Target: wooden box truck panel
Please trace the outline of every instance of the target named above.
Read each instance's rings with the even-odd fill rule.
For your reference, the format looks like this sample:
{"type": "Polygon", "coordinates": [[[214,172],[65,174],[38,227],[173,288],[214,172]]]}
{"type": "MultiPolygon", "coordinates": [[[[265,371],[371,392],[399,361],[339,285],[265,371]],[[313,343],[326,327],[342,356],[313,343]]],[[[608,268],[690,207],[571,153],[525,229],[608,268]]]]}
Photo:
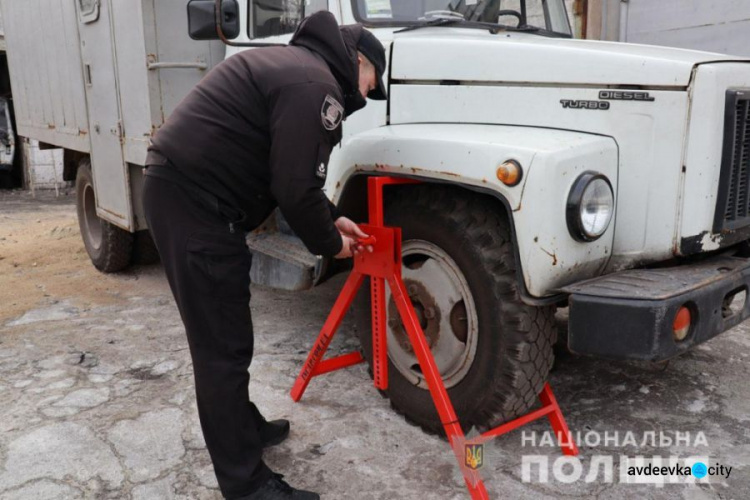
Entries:
{"type": "Polygon", "coordinates": [[[90,152],[89,127],[86,106],[75,2],[42,0],[4,1],[0,4],[3,16],[15,110],[19,135],[35,139],[82,152],[90,152]]]}
{"type": "Polygon", "coordinates": [[[61,147],[90,154],[99,217],[130,232],[146,228],[140,205],[141,167],[144,163],[149,139],[184,96],[207,72],[224,57],[224,46],[219,42],[196,42],[188,37],[186,6],[185,0],[145,0],[130,2],[115,0],[1,0],[8,50],[11,78],[19,121],[19,135],[61,147]]]}
{"type": "Polygon", "coordinates": [[[186,4],[184,0],[144,0],[140,2],[126,2],[112,1],[114,38],[124,134],[124,155],[127,162],[142,165],[145,160],[146,148],[150,137],[193,86],[216,64],[225,58],[225,49],[222,42],[192,41],[188,35],[186,4]]]}

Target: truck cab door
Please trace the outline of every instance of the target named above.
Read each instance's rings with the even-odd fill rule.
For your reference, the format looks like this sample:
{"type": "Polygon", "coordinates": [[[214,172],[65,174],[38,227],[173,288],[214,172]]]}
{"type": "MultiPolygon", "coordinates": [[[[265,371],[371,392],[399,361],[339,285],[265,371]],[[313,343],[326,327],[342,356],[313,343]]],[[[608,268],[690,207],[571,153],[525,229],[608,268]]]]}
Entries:
{"type": "Polygon", "coordinates": [[[90,128],[91,160],[98,216],[125,230],[134,231],[128,169],[123,156],[122,142],[124,135],[121,114],[120,95],[116,75],[116,57],[113,40],[110,0],[76,0],[79,24],[79,30],[88,117],[90,128]]]}

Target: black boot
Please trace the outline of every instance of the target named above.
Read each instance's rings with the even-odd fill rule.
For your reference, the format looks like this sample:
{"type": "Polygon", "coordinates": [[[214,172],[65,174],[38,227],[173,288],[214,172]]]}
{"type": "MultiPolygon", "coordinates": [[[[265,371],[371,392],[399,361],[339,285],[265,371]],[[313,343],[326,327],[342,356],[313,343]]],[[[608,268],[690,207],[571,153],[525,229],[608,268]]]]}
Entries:
{"type": "Polygon", "coordinates": [[[272,473],[271,477],[257,490],[251,494],[235,500],[319,500],[320,496],[315,493],[296,489],[287,484],[283,479],[284,475],[276,473],[272,473]]]}
{"type": "Polygon", "coordinates": [[[254,403],[249,402],[250,408],[256,420],[259,424],[258,429],[263,447],[264,448],[276,445],[282,442],[288,437],[290,430],[290,421],[283,419],[275,420],[268,422],[262,415],[254,403]]]}

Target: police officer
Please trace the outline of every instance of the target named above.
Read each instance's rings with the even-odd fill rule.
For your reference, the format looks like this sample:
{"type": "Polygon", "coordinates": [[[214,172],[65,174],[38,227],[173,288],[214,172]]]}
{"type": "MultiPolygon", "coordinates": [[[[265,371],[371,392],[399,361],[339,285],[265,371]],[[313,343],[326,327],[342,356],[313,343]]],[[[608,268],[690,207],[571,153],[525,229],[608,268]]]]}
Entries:
{"type": "Polygon", "coordinates": [[[260,48],[236,54],[216,66],[181,102],[154,138],[149,150],[143,194],[146,218],[186,330],[193,366],[198,410],[202,430],[222,494],[228,499],[319,499],[317,494],[292,488],[262,462],[262,448],[281,442],[290,433],[288,420],[266,421],[248,395],[249,367],[253,352],[253,336],[249,302],[251,255],[245,241],[246,234],[261,224],[277,205],[293,230],[313,254],[346,258],[363,249],[355,240],[366,235],[349,219],[341,216],[322,191],[331,150],[341,139],[342,120],[366,104],[366,98],[386,99],[383,77],[386,53],[378,40],[360,25],[338,26],[330,12],[320,12],[302,20],[288,46],[260,48]]]}

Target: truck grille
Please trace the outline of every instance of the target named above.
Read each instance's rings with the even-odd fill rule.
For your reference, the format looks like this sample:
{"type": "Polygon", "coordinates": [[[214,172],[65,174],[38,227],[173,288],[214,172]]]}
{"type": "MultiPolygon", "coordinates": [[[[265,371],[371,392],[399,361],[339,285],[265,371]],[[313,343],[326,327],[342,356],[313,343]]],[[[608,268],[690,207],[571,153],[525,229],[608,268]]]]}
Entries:
{"type": "Polygon", "coordinates": [[[714,222],[714,232],[737,229],[750,225],[750,90],[728,90],[727,94],[723,152],[717,206],[714,222]]]}

